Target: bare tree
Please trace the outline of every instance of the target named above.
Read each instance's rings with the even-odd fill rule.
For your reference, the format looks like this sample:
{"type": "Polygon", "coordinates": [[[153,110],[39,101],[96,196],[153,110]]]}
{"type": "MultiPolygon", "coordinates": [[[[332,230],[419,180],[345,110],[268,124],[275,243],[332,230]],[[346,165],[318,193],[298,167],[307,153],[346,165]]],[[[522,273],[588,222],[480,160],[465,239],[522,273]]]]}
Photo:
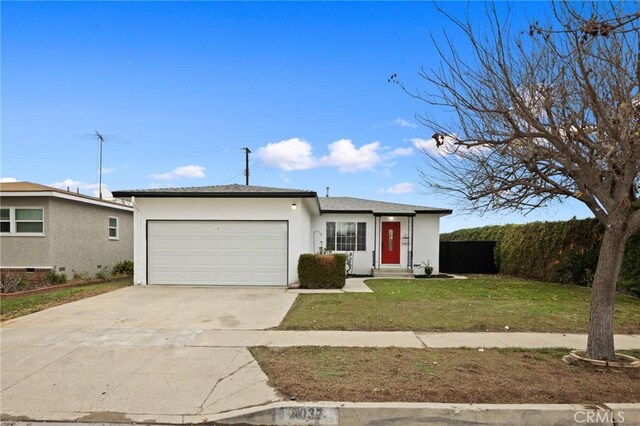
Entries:
{"type": "MultiPolygon", "coordinates": [[[[523,31],[513,33],[508,19],[501,19],[493,4],[487,6],[489,29],[480,35],[469,23],[447,15],[451,23],[461,30],[472,49],[472,59],[464,58],[459,43],[448,38],[439,46],[440,68],[420,71],[429,88],[424,92],[407,92],[434,107],[451,112],[451,118],[445,122],[430,115],[418,116],[422,123],[434,131],[432,145],[423,145],[426,163],[421,173],[424,183],[435,190],[458,195],[472,209],[486,210],[497,209],[530,210],[569,198],[584,202],[605,228],[591,294],[587,357],[609,361],[614,358],[613,321],[615,291],[626,241],[631,234],[640,229],[640,211],[638,199],[640,156],[640,15],[638,3],[574,3],[553,4],[553,12],[545,24],[535,22],[523,31]]],[[[401,84],[395,75],[390,79],[401,84]]]]}

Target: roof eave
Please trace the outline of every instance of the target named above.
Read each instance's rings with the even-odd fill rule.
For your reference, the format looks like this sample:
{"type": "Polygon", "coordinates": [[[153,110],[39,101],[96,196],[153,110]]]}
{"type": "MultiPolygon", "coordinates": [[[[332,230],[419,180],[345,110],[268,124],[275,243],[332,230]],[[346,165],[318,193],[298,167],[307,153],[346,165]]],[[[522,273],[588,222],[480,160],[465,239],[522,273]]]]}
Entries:
{"type": "Polygon", "coordinates": [[[324,214],[326,213],[331,214],[373,214],[373,210],[349,210],[329,209],[321,209],[321,213],[324,214]]]}
{"type": "Polygon", "coordinates": [[[199,192],[146,192],[124,191],[112,191],[113,197],[159,198],[240,198],[313,198],[318,195],[314,192],[274,192],[266,193],[254,192],[250,193],[244,192],[213,193],[199,192]]]}
{"type": "Polygon", "coordinates": [[[432,210],[416,210],[417,215],[418,214],[441,214],[445,215],[452,214],[454,210],[448,209],[434,209],[432,210]]]}
{"type": "Polygon", "coordinates": [[[390,216],[394,216],[411,217],[415,216],[415,212],[376,212],[375,211],[374,216],[379,217],[390,216]]]}

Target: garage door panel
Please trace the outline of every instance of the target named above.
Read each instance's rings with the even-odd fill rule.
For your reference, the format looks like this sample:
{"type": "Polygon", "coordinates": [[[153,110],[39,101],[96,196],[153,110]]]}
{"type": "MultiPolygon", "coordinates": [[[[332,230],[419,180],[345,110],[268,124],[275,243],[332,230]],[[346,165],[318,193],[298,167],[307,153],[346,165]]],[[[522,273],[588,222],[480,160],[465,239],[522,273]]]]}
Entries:
{"type": "Polygon", "coordinates": [[[288,227],[287,222],[199,221],[149,221],[148,226],[148,252],[149,284],[224,285],[287,285],[287,237],[288,227]]]}

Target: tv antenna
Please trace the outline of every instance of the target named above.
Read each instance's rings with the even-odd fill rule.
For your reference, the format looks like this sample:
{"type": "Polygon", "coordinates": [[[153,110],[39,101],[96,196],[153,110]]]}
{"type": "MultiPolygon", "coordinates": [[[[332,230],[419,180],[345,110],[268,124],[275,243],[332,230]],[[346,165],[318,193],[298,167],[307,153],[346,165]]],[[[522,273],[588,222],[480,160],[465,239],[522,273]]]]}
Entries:
{"type": "Polygon", "coordinates": [[[103,143],[108,142],[117,143],[130,145],[131,143],[127,142],[126,139],[122,139],[112,135],[107,135],[101,134],[96,130],[91,134],[76,135],[75,137],[85,139],[91,139],[96,138],[100,144],[99,151],[99,198],[102,199],[103,198],[102,185],[103,163],[103,143]]]}
{"type": "Polygon", "coordinates": [[[102,182],[103,160],[103,149],[104,137],[96,130],[95,132],[97,140],[98,140],[100,144],[99,175],[99,198],[101,199],[103,198],[102,193],[102,182]]]}

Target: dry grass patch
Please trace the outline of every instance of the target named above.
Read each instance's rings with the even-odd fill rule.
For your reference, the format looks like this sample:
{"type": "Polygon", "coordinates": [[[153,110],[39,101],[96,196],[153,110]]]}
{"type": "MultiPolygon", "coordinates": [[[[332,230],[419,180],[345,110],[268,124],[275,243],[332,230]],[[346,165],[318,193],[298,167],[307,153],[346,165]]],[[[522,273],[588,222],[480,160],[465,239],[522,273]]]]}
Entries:
{"type": "MultiPolygon", "coordinates": [[[[340,348],[330,347],[307,347],[277,348],[255,347],[251,351],[275,388],[285,396],[307,401],[359,401],[382,402],[387,401],[469,403],[571,403],[594,404],[609,402],[640,402],[640,370],[622,369],[605,370],[567,365],[560,358],[570,351],[566,349],[530,350],[508,349],[485,349],[483,353],[475,349],[340,348]]],[[[640,350],[627,352],[640,357],[640,350]]]]}
{"type": "Polygon", "coordinates": [[[49,308],[93,296],[116,290],[131,285],[132,281],[118,281],[114,282],[110,282],[58,289],[40,293],[0,299],[0,320],[4,321],[14,318],[33,313],[49,308]]]}

